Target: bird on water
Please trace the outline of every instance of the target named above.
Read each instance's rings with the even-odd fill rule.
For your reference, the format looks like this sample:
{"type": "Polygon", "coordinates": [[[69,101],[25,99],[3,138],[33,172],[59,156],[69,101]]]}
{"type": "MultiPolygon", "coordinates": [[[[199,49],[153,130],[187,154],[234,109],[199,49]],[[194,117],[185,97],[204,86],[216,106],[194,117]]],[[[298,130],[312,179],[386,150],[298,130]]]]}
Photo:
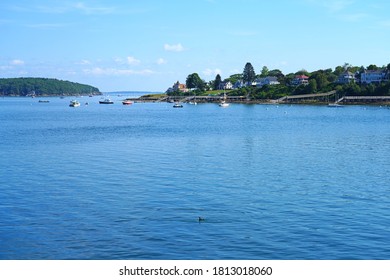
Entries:
{"type": "Polygon", "coordinates": [[[205,221],[205,218],[201,217],[198,217],[198,221],[201,222],[205,221]]]}

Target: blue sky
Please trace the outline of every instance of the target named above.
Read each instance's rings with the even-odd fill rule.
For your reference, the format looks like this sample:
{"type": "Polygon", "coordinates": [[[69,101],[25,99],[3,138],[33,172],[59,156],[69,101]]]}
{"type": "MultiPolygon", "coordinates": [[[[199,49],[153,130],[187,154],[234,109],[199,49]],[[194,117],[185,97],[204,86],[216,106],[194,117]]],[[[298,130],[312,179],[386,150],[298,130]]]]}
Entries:
{"type": "Polygon", "coordinates": [[[250,0],[127,0],[66,1],[32,0],[1,0],[0,5],[0,77],[42,77],[55,78],[94,85],[102,91],[140,90],[155,91],[164,91],[178,80],[184,83],[188,74],[197,73],[206,81],[213,80],[218,72],[223,79],[237,73],[241,73],[246,62],[251,62],[257,74],[264,65],[271,69],[279,69],[285,74],[305,69],[309,71],[331,68],[348,63],[358,66],[373,64],[380,66],[390,64],[390,2],[386,0],[371,1],[357,0],[276,0],[272,1],[250,0]]]}

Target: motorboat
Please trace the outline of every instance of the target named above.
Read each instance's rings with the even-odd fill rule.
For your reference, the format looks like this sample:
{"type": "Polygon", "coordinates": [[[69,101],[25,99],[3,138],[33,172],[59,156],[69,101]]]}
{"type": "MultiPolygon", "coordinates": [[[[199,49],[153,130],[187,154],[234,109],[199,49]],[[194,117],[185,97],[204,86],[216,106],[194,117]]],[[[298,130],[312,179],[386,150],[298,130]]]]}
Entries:
{"type": "Polygon", "coordinates": [[[99,104],[114,104],[114,103],[111,99],[107,98],[103,100],[101,100],[100,99],[99,104]]]}
{"type": "Polygon", "coordinates": [[[177,102],[173,105],[173,108],[182,108],[183,106],[181,103],[177,102]]]}
{"type": "Polygon", "coordinates": [[[221,101],[223,102],[219,103],[219,106],[222,107],[228,107],[230,104],[225,101],[221,101]]]}
{"type": "Polygon", "coordinates": [[[80,106],[80,102],[76,100],[72,100],[72,102],[71,100],[69,106],[72,107],[79,107],[80,106]]]}
{"type": "Polygon", "coordinates": [[[122,101],[122,104],[125,105],[132,105],[133,103],[133,101],[129,100],[126,100],[122,101]]]}

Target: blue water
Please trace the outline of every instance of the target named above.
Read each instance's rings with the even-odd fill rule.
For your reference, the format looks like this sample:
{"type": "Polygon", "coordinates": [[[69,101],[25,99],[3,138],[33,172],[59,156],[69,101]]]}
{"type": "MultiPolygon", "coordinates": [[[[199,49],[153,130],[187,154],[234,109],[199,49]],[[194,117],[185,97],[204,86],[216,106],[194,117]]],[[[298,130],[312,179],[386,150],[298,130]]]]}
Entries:
{"type": "Polygon", "coordinates": [[[70,99],[48,98],[51,103],[41,103],[31,98],[0,98],[0,259],[390,259],[390,108],[375,106],[349,106],[341,108],[329,108],[325,106],[255,105],[232,104],[229,108],[221,108],[214,104],[187,105],[177,110],[167,103],[137,103],[130,106],[98,104],[99,97],[79,99],[90,106],[68,107],[70,99]],[[199,215],[206,221],[198,222],[199,215]]]}

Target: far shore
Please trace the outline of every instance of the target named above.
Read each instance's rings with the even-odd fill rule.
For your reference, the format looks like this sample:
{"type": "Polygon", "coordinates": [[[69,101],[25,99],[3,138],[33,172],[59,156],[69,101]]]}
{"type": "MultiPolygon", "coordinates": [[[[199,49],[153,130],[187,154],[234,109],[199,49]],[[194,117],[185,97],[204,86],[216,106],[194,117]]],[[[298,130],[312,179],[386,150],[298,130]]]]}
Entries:
{"type": "MultiPolygon", "coordinates": [[[[226,101],[230,103],[243,104],[297,104],[320,105],[336,104],[345,105],[381,105],[386,106],[390,105],[390,96],[346,96],[337,100],[337,103],[329,98],[329,96],[335,93],[327,93],[325,94],[317,94],[294,96],[287,96],[277,99],[249,99],[243,96],[227,96],[226,101]]],[[[157,102],[166,102],[171,103],[176,102],[187,103],[195,100],[198,103],[219,103],[225,98],[219,95],[203,96],[169,96],[164,94],[154,95],[146,95],[134,98],[126,98],[126,100],[130,100],[136,103],[157,102]]]]}

